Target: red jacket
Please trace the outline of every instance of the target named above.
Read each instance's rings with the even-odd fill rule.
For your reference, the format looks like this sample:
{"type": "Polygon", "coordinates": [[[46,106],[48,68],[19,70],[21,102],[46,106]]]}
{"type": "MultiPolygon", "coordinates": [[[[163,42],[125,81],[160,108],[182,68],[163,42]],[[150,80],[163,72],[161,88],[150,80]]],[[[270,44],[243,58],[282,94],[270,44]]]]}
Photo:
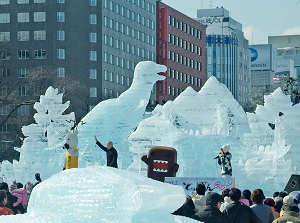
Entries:
{"type": "Polygon", "coordinates": [[[1,205],[0,208],[0,215],[13,215],[14,214],[12,210],[11,209],[1,205]]]}

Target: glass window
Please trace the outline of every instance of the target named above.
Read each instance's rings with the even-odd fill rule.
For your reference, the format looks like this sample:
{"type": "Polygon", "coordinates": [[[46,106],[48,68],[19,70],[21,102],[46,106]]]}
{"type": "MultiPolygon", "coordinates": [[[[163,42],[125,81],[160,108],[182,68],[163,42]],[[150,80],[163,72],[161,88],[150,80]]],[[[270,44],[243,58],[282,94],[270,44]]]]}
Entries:
{"type": "Polygon", "coordinates": [[[97,6],[97,0],[90,0],[89,2],[90,6],[97,6]]]}
{"type": "Polygon", "coordinates": [[[57,0],[57,3],[61,3],[64,4],[65,2],[65,0],[57,0]]]}
{"type": "Polygon", "coordinates": [[[95,87],[90,87],[90,97],[97,97],[97,88],[95,87]]]}
{"type": "Polygon", "coordinates": [[[26,68],[18,68],[17,71],[18,78],[26,78],[28,75],[28,69],[26,68]]]}
{"type": "Polygon", "coordinates": [[[0,5],[3,5],[10,4],[10,0],[0,0],[0,5]]]}
{"type": "Polygon", "coordinates": [[[34,3],[45,3],[47,1],[45,0],[34,0],[34,3]]]}
{"type": "Polygon", "coordinates": [[[97,43],[97,33],[89,33],[89,42],[96,43],[97,43]]]}
{"type": "Polygon", "coordinates": [[[97,24],[97,15],[95,14],[90,14],[89,17],[89,24],[97,24]]]}
{"type": "Polygon", "coordinates": [[[0,23],[10,23],[10,13],[0,13],[0,23]]]}
{"type": "Polygon", "coordinates": [[[46,40],[46,30],[36,30],[38,31],[34,31],[34,40],[46,40]]]}
{"type": "Polygon", "coordinates": [[[23,13],[17,13],[17,22],[23,23],[24,22],[29,22],[29,13],[25,12],[21,12],[23,13]]]}
{"type": "Polygon", "coordinates": [[[97,61],[97,51],[90,51],[89,54],[89,60],[93,61],[97,61]]]}
{"type": "Polygon", "coordinates": [[[17,35],[19,35],[17,37],[18,41],[29,41],[29,31],[18,31],[17,35]]]}
{"type": "Polygon", "coordinates": [[[7,115],[9,110],[9,106],[8,105],[4,105],[0,107],[0,115],[7,115]]]}
{"type": "Polygon", "coordinates": [[[63,67],[58,67],[57,70],[57,77],[65,77],[65,68],[63,67]]]}
{"type": "Polygon", "coordinates": [[[1,49],[0,52],[0,60],[9,60],[10,58],[10,53],[8,49],[1,49]]]}
{"type": "Polygon", "coordinates": [[[34,59],[45,59],[46,57],[46,51],[43,49],[35,49],[34,52],[34,59]]]}
{"type": "Polygon", "coordinates": [[[65,12],[57,12],[57,22],[65,22],[65,12]]]}
{"type": "Polygon", "coordinates": [[[29,50],[19,50],[18,53],[18,59],[29,59],[29,50]]]}
{"type": "Polygon", "coordinates": [[[34,22],[45,22],[46,20],[46,12],[34,12],[34,22]]]}
{"type": "Polygon", "coordinates": [[[8,69],[0,69],[0,78],[9,78],[10,76],[10,70],[8,69]]]}
{"type": "Polygon", "coordinates": [[[28,4],[29,2],[29,0],[17,0],[17,3],[20,4],[28,4]]]}
{"type": "Polygon", "coordinates": [[[28,115],[30,110],[30,106],[28,105],[21,105],[18,109],[18,114],[21,115],[28,115]]]}
{"type": "Polygon", "coordinates": [[[63,30],[57,30],[57,40],[64,41],[65,39],[65,31],[63,30]]]}
{"type": "Polygon", "coordinates": [[[25,86],[21,86],[18,88],[19,94],[19,96],[27,96],[28,94],[28,88],[25,86]]]}
{"type": "Polygon", "coordinates": [[[97,79],[97,69],[89,69],[89,78],[92,79],[97,79]]]}
{"type": "Polygon", "coordinates": [[[9,42],[10,40],[10,32],[0,32],[0,42],[9,42]]]}
{"type": "Polygon", "coordinates": [[[57,49],[57,59],[65,59],[65,49],[57,49]]]}

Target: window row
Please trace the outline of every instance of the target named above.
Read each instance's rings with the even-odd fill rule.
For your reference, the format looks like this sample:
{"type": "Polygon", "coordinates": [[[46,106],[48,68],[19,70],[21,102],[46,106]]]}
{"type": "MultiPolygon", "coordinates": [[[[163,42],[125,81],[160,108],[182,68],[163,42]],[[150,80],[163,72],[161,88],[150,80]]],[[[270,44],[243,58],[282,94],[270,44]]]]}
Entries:
{"type": "Polygon", "coordinates": [[[193,85],[200,87],[202,87],[202,79],[198,78],[188,74],[180,72],[176,70],[168,68],[168,77],[174,79],[178,80],[185,83],[193,85]]]}
{"type": "MultiPolygon", "coordinates": [[[[33,15],[33,21],[36,22],[45,22],[46,20],[46,12],[34,12],[33,15]]],[[[17,13],[17,21],[20,23],[24,23],[29,22],[29,13],[27,12],[23,12],[21,13],[17,13]]],[[[0,13],[0,23],[10,23],[10,13],[0,13]]]]}
{"type": "Polygon", "coordinates": [[[168,42],[180,47],[191,52],[201,56],[202,54],[202,48],[199,46],[182,39],[182,38],[176,36],[169,33],[168,36],[168,42]]]}
{"type": "Polygon", "coordinates": [[[202,70],[202,66],[201,62],[196,61],[192,59],[188,58],[177,53],[172,51],[169,51],[168,54],[168,59],[173,61],[184,65],[200,71],[202,70]]]}
{"type": "MultiPolygon", "coordinates": [[[[29,4],[29,0],[17,0],[17,4],[29,4]]],[[[0,0],[0,5],[3,5],[10,4],[10,0],[0,0]]],[[[46,3],[46,0],[33,0],[33,3],[46,3]]]]}
{"type": "MultiPolygon", "coordinates": [[[[38,41],[41,40],[46,40],[46,30],[38,30],[33,32],[33,39],[38,41]]],[[[18,31],[17,34],[17,40],[20,41],[29,41],[30,39],[30,32],[28,31],[18,31]]],[[[0,42],[9,42],[11,38],[11,33],[9,32],[0,32],[0,42]]]]}
{"type": "MultiPolygon", "coordinates": [[[[33,50],[33,58],[36,59],[45,59],[46,57],[46,51],[43,49],[37,49],[33,50]]],[[[24,49],[17,51],[17,58],[20,59],[30,59],[30,50],[24,49]]],[[[0,51],[0,60],[9,60],[10,58],[10,53],[7,49],[3,49],[5,50],[0,51]]]]}
{"type": "MultiPolygon", "coordinates": [[[[127,0],[127,2],[131,2],[134,5],[136,5],[141,8],[153,14],[155,14],[155,12],[156,8],[154,4],[151,4],[151,3],[144,0],[127,0]]],[[[110,0],[104,0],[104,8],[122,15],[123,16],[125,16],[124,11],[125,11],[124,7],[119,5],[119,4],[114,2],[110,0]],[[122,13],[123,10],[123,15],[122,13]]]]}
{"type": "Polygon", "coordinates": [[[195,37],[195,38],[202,39],[202,31],[195,28],[190,25],[187,24],[181,21],[180,21],[174,17],[169,15],[168,20],[169,25],[170,25],[186,33],[195,37]]]}
{"type": "Polygon", "coordinates": [[[116,74],[112,73],[114,72],[109,72],[105,70],[104,71],[104,75],[103,79],[106,81],[113,83],[120,84],[128,87],[130,86],[132,82],[132,78],[123,76],[124,75],[116,74]]]}
{"type": "Polygon", "coordinates": [[[120,96],[120,92],[119,91],[115,91],[111,89],[104,88],[103,93],[103,95],[104,99],[113,98],[119,97],[120,96]]]}

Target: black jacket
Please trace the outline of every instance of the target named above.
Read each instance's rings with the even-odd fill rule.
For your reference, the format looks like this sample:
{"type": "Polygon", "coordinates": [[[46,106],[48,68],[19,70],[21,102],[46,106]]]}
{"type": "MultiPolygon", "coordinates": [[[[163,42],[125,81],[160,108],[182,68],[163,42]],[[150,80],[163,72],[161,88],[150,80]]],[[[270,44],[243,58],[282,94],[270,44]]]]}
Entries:
{"type": "Polygon", "coordinates": [[[206,206],[205,209],[204,209],[199,212],[195,214],[190,218],[206,223],[230,223],[229,218],[226,214],[222,213],[217,207],[210,206],[206,206]]]}
{"type": "Polygon", "coordinates": [[[261,221],[256,215],[251,208],[245,205],[241,205],[241,203],[239,202],[233,202],[233,203],[226,206],[223,212],[229,216],[231,220],[230,222],[233,223],[261,223],[261,221]]]}
{"type": "Polygon", "coordinates": [[[13,204],[13,203],[17,202],[17,200],[18,198],[10,193],[11,192],[6,192],[7,198],[7,202],[6,207],[10,208],[14,213],[14,214],[18,214],[18,209],[22,214],[26,211],[25,210],[22,204],[17,205],[19,206],[14,207],[13,204]]]}
{"type": "Polygon", "coordinates": [[[98,141],[96,143],[102,150],[106,152],[107,156],[107,166],[111,167],[118,168],[117,160],[118,156],[118,154],[115,148],[113,147],[110,149],[109,150],[98,141]]]}

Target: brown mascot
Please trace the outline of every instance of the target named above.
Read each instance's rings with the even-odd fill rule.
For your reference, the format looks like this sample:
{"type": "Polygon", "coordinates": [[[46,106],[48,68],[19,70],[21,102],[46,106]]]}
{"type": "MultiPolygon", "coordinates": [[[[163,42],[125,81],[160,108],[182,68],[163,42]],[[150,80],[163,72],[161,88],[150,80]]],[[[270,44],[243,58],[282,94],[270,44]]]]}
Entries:
{"type": "Polygon", "coordinates": [[[148,158],[147,155],[141,156],[141,160],[148,165],[147,177],[159,181],[164,182],[166,176],[167,177],[175,177],[178,170],[179,166],[176,162],[177,162],[177,152],[174,148],[161,146],[158,146],[151,148],[148,153],[148,158]]]}

